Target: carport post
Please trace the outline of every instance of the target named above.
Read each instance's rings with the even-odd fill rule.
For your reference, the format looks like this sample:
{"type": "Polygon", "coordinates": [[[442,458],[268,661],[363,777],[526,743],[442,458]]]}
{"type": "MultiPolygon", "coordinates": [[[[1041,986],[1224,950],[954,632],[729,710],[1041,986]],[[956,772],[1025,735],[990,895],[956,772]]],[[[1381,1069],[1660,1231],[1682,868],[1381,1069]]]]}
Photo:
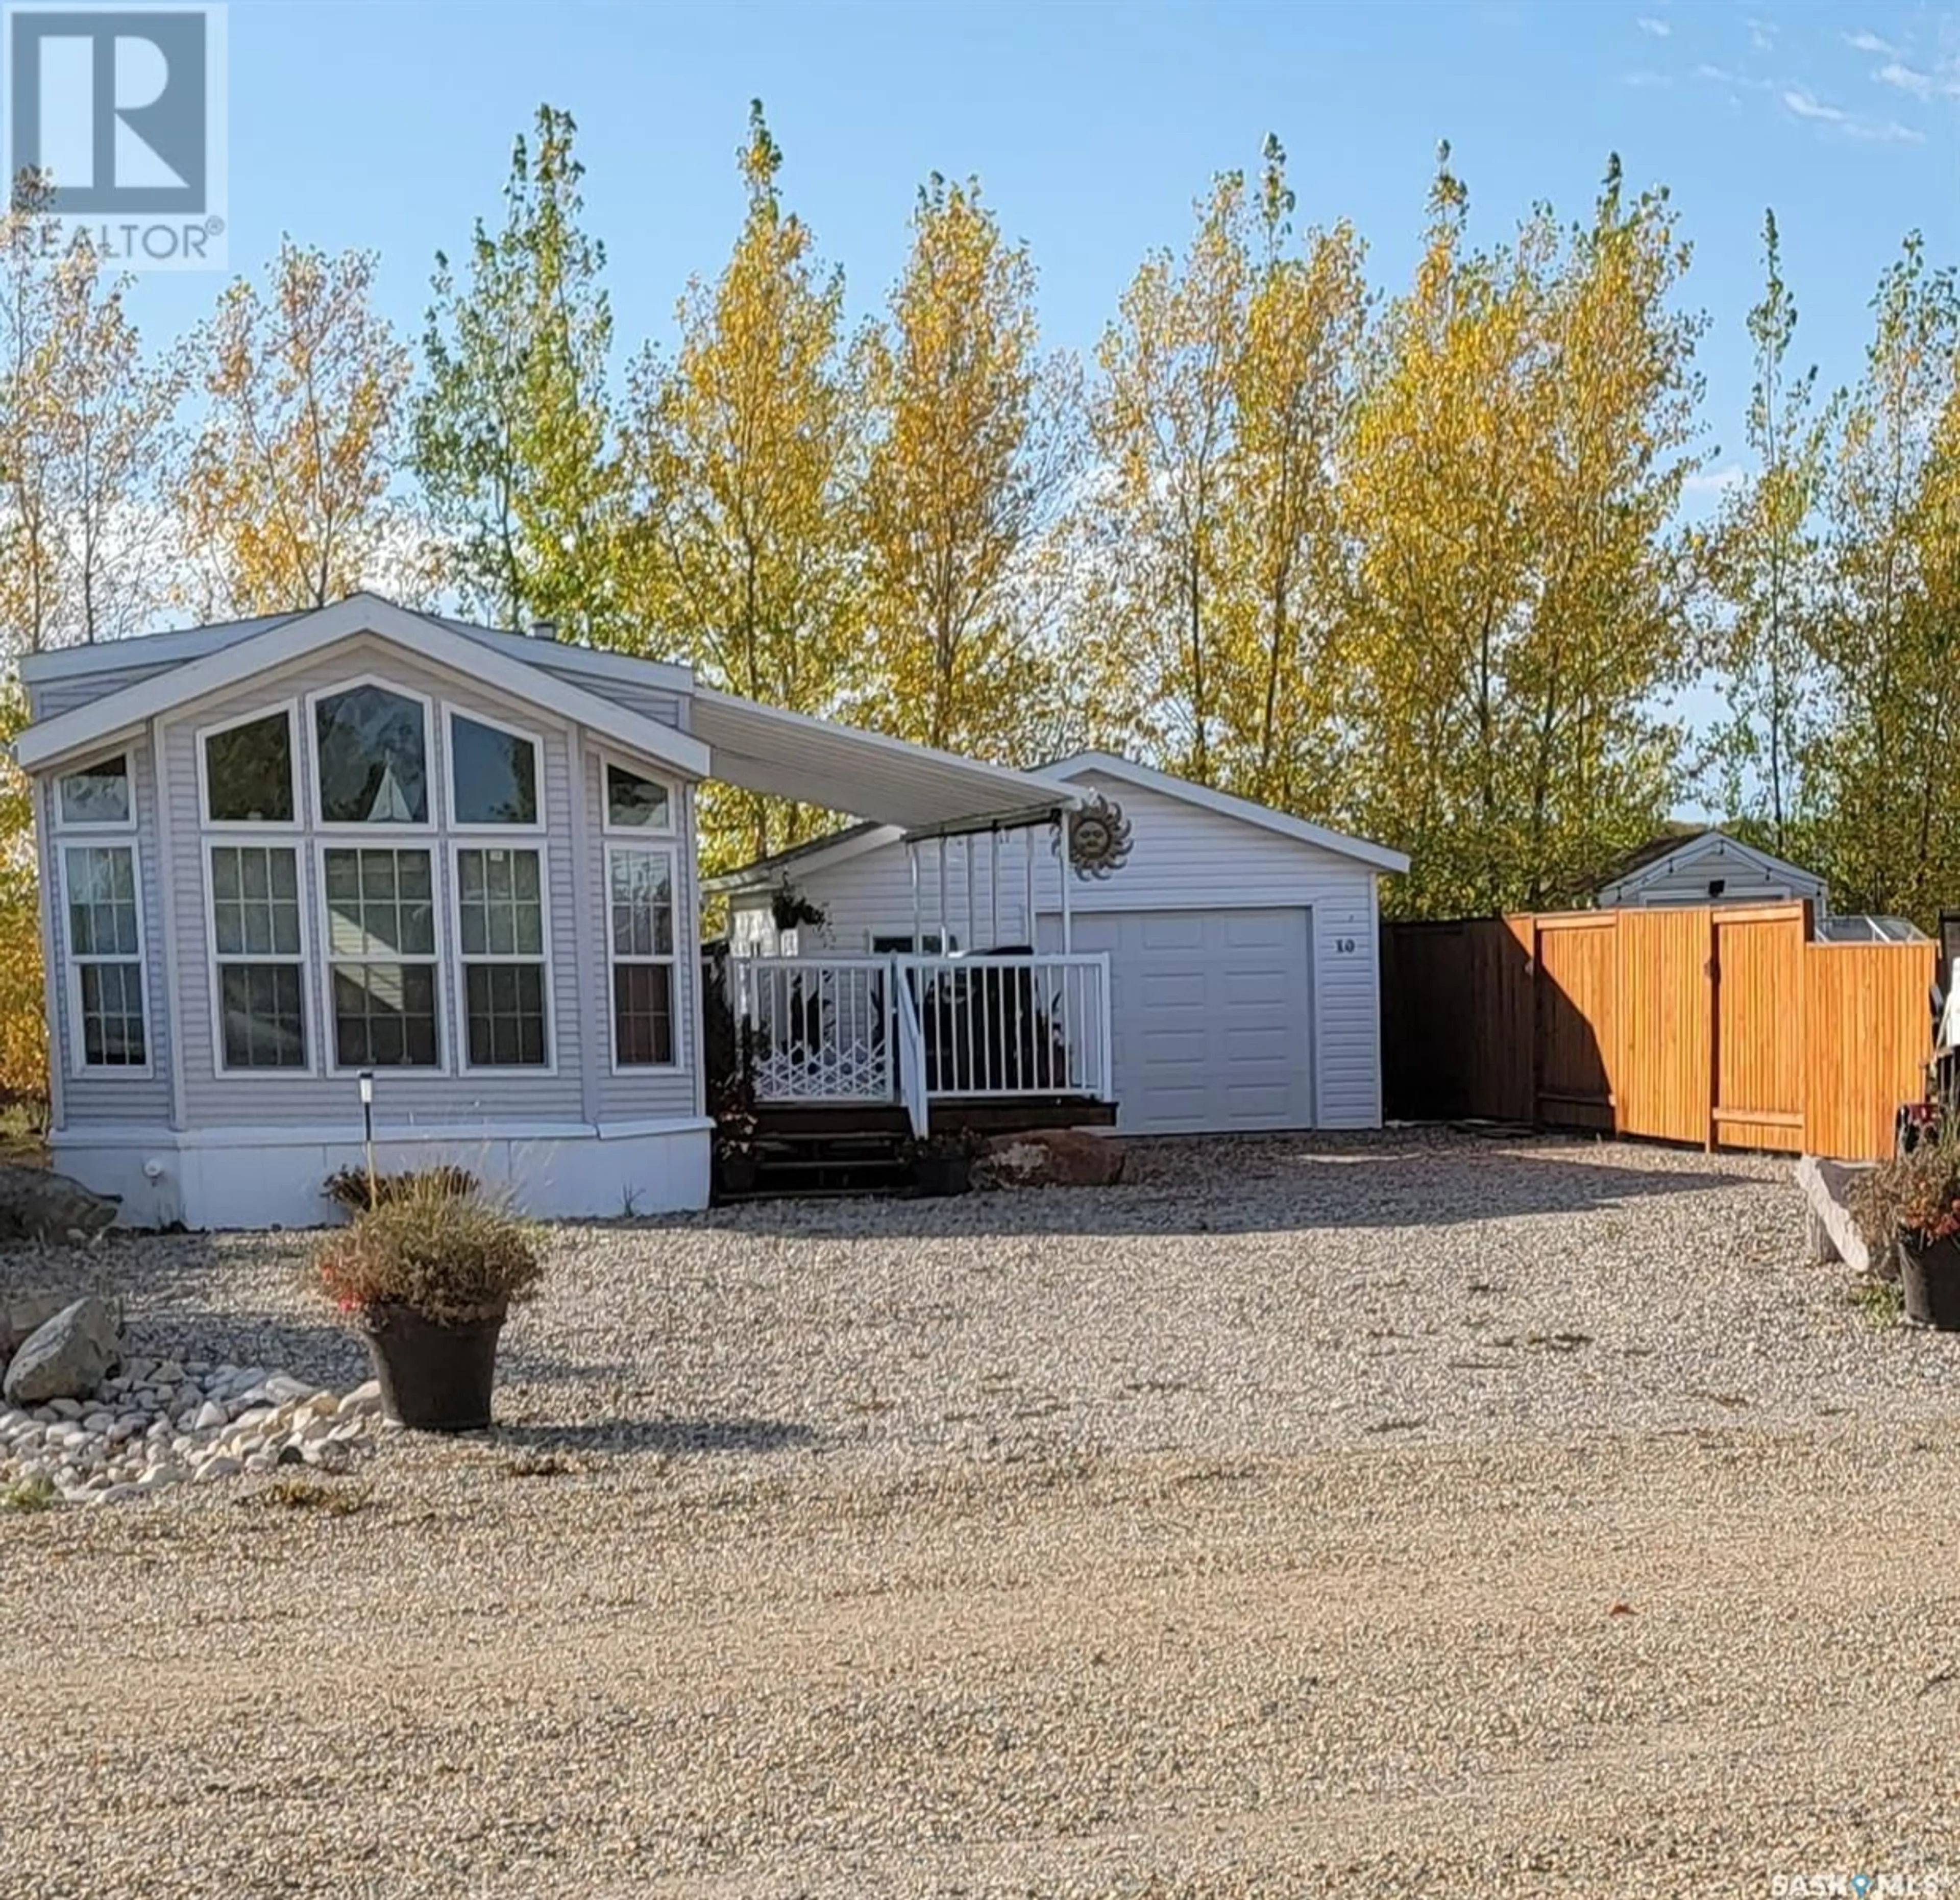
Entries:
{"type": "Polygon", "coordinates": [[[1058,813],[1056,824],[1060,897],[1060,912],[1062,954],[1072,953],[1072,925],[1070,887],[1071,879],[1067,813],[1058,813]]]}
{"type": "Polygon", "coordinates": [[[921,954],[921,931],[920,875],[917,843],[908,839],[906,845],[912,909],[912,950],[914,956],[921,954]]]}

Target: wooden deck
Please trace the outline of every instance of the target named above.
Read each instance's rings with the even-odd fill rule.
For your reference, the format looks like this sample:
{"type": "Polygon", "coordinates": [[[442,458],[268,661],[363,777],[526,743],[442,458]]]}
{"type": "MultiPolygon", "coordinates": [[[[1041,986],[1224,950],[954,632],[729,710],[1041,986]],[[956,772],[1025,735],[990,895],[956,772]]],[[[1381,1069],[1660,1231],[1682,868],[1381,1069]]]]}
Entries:
{"type": "MultiPolygon", "coordinates": [[[[985,1135],[1039,1128],[1113,1126],[1117,1105],[1080,1095],[1004,1098],[934,1097],[929,1106],[932,1131],[970,1129],[985,1135]]],[[[758,1105],[758,1133],[760,1137],[823,1136],[858,1133],[904,1135],[910,1132],[906,1110],[899,1104],[875,1102],[849,1102],[836,1103],[774,1103],[758,1105]]]]}

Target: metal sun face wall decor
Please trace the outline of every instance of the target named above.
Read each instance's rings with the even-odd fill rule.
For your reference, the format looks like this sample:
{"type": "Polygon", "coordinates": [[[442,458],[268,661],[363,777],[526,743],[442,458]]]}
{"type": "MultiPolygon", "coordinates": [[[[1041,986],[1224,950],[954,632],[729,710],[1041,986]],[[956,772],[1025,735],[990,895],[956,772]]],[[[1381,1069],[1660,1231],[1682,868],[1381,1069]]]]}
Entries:
{"type": "Polygon", "coordinates": [[[1116,802],[1098,796],[1092,803],[1071,815],[1068,820],[1069,862],[1077,877],[1106,880],[1125,864],[1132,847],[1131,825],[1116,802]]]}

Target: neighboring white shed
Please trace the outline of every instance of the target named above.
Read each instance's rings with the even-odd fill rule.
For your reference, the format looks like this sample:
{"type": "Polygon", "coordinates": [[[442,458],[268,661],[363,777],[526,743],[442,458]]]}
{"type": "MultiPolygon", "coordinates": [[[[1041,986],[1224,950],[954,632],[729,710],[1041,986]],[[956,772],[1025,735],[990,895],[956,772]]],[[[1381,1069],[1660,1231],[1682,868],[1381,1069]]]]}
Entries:
{"type": "MultiPolygon", "coordinates": [[[[1407,867],[1402,855],[1114,756],[1093,753],[1068,760],[1045,772],[1116,805],[1129,829],[1128,857],[1106,877],[1072,876],[1068,904],[1072,948],[1109,954],[1113,1079],[1120,1128],[1142,1134],[1378,1126],[1381,1115],[1377,879],[1407,867]]],[[[824,913],[824,925],[798,931],[794,947],[803,954],[842,956],[910,950],[917,928],[927,950],[963,952],[1020,947],[1052,951],[1062,947],[1060,858],[1047,832],[1009,829],[909,845],[897,827],[861,826],[711,881],[730,899],[730,940],[739,953],[785,949],[772,908],[785,886],[824,913]]]]}
{"type": "Polygon", "coordinates": [[[1768,902],[1809,899],[1821,917],[1828,907],[1828,890],[1823,878],[1712,828],[1698,833],[1656,839],[1629,855],[1597,890],[1594,899],[1601,908],[1768,902]]]}

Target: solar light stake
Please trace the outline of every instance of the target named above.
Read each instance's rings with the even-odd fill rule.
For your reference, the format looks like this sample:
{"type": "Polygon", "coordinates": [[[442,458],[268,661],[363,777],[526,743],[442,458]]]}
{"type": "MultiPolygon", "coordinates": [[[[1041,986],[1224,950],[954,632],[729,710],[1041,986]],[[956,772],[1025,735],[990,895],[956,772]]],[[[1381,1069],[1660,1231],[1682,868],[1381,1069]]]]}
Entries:
{"type": "Polygon", "coordinates": [[[377,1181],[373,1136],[374,1072],[370,1069],[359,1072],[358,1085],[364,1121],[364,1145],[371,1211],[377,1204],[377,1181]]]}

